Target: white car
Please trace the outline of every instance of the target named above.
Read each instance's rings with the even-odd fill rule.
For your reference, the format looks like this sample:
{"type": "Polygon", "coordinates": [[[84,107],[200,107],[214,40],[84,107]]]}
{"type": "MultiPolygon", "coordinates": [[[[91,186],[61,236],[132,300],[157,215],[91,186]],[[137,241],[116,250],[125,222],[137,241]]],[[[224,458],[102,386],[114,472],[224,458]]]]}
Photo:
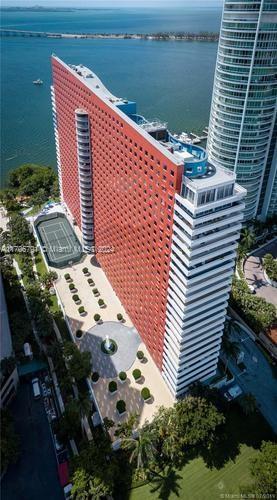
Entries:
{"type": "Polygon", "coordinates": [[[239,385],[234,385],[224,393],[224,397],[229,401],[230,401],[237,398],[237,397],[241,395],[243,391],[239,385]]]}
{"type": "Polygon", "coordinates": [[[57,438],[56,434],[54,434],[54,442],[56,450],[59,451],[63,449],[64,448],[63,444],[60,443],[57,438]]]}

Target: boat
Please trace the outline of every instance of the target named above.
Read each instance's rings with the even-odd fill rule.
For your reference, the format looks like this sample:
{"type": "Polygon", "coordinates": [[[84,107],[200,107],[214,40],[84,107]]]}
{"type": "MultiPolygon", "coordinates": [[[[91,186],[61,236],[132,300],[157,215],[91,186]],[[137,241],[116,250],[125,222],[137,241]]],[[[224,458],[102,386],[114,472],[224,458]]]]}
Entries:
{"type": "Polygon", "coordinates": [[[33,84],[38,85],[42,85],[43,83],[44,82],[40,79],[36,79],[38,80],[35,80],[34,79],[33,84]]]}
{"type": "Polygon", "coordinates": [[[179,139],[184,142],[190,144],[194,143],[193,142],[190,136],[187,132],[183,132],[179,135],[179,139]]]}

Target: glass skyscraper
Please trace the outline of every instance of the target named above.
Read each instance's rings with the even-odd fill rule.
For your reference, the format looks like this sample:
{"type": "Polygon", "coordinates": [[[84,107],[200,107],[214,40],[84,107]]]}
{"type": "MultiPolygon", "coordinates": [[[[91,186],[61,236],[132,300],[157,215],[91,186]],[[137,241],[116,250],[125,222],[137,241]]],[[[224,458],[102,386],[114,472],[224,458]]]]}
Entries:
{"type": "Polygon", "coordinates": [[[276,170],[277,166],[276,145],[277,45],[277,0],[225,0],[224,4],[213,91],[207,148],[210,161],[216,165],[223,166],[236,172],[238,182],[247,189],[245,219],[249,220],[255,217],[265,218],[276,210],[276,195],[277,187],[276,170]]]}

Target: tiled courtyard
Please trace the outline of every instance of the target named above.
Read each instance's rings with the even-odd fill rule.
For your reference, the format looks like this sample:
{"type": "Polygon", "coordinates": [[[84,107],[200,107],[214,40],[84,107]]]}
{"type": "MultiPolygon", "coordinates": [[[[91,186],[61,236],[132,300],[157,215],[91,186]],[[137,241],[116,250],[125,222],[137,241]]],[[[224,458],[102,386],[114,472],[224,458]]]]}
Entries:
{"type": "Polygon", "coordinates": [[[168,407],[173,404],[173,398],[159,371],[149,355],[136,330],[101,268],[90,255],[86,255],[81,262],[60,270],[55,269],[59,277],[56,283],[56,288],[73,333],[80,329],[84,332],[82,339],[77,342],[81,349],[91,350],[93,369],[101,375],[97,383],[93,385],[94,391],[102,416],[111,419],[116,423],[120,422],[133,413],[139,414],[139,425],[152,418],[158,407],[162,405],[168,407]],[[63,276],[69,273],[76,288],[76,292],[81,300],[81,305],[85,307],[86,315],[81,316],[78,311],[80,304],[76,305],[72,298],[72,293],[69,289],[69,285],[63,276]],[[116,353],[112,356],[106,355],[101,352],[101,343],[107,335],[114,339],[118,348],[116,353]],[[122,398],[126,404],[126,414],[119,416],[116,409],[116,402],[122,398]],[[141,389],[146,386],[151,392],[151,399],[147,402],[142,402],[141,389]],[[88,282],[88,278],[92,278],[101,295],[95,297],[88,282]],[[139,382],[135,382],[131,371],[138,367],[142,373],[142,377],[139,382]],[[110,393],[107,386],[111,380],[116,380],[118,389],[116,393],[110,393]],[[128,379],[122,384],[117,375],[121,371],[125,371],[128,379]],[[145,353],[145,358],[142,362],[137,359],[136,354],[139,349],[145,353]],[[93,318],[97,312],[101,317],[101,323],[97,324],[93,318]],[[99,297],[105,301],[105,308],[100,308],[98,304],[99,297]],[[89,270],[91,276],[85,276],[82,270],[86,266],[89,270]],[[124,320],[122,324],[116,318],[119,313],[123,315],[124,320]]]}

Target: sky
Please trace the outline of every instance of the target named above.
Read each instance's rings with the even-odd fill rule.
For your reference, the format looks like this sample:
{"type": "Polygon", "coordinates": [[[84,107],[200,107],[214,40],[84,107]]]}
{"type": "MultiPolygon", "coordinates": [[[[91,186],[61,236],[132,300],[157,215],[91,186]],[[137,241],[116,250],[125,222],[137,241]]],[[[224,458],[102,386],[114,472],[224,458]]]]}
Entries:
{"type": "Polygon", "coordinates": [[[222,5],[223,0],[2,0],[2,6],[18,6],[22,7],[24,6],[28,7],[36,5],[47,7],[88,7],[107,8],[111,7],[115,8],[126,7],[167,7],[178,6],[183,7],[186,5],[210,6],[222,5]]]}

